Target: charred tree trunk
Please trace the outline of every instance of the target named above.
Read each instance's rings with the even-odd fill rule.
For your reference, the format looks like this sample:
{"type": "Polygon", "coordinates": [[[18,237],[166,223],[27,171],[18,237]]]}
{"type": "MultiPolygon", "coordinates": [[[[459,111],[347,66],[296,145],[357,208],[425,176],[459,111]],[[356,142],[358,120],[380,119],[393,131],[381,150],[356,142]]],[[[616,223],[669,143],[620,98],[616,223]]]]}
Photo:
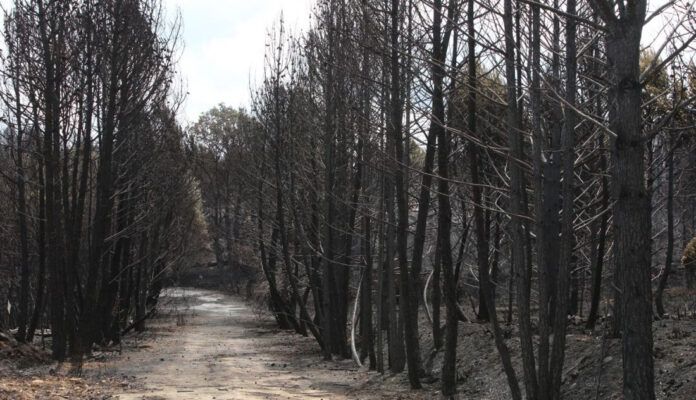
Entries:
{"type": "MultiPolygon", "coordinates": [[[[553,333],[554,337],[550,363],[550,398],[557,400],[561,398],[561,391],[562,377],[565,353],[567,318],[570,308],[568,292],[570,283],[573,257],[573,249],[575,243],[573,221],[575,214],[574,202],[575,194],[575,175],[574,171],[575,155],[575,130],[576,120],[575,116],[577,67],[576,32],[576,20],[569,16],[566,20],[566,81],[565,100],[566,106],[563,112],[565,118],[561,140],[561,160],[563,169],[562,188],[562,200],[560,262],[555,299],[556,303],[553,324],[553,333]]],[[[576,13],[576,0],[567,0],[567,14],[573,17],[576,13]]]]}
{"type": "Polygon", "coordinates": [[[610,89],[609,129],[615,134],[612,152],[611,176],[613,185],[613,223],[616,269],[621,294],[620,298],[623,364],[623,394],[626,400],[655,399],[652,324],[650,202],[645,181],[645,139],[642,135],[641,120],[640,43],[646,11],[646,0],[636,0],[617,18],[613,5],[605,0],[593,0],[589,3],[603,19],[607,28],[606,49],[610,73],[609,81],[610,89]]]}
{"type": "Polygon", "coordinates": [[[388,126],[394,142],[395,176],[395,185],[398,215],[397,236],[397,247],[401,284],[399,299],[399,308],[401,312],[405,339],[405,344],[409,381],[412,389],[420,389],[421,385],[418,376],[420,366],[420,348],[418,336],[418,297],[413,282],[410,278],[408,267],[408,233],[409,219],[408,188],[407,175],[404,153],[404,142],[402,128],[402,108],[400,78],[399,43],[399,12],[400,0],[391,0],[391,53],[390,120],[388,126]]]}
{"type": "Polygon", "coordinates": [[[667,156],[666,160],[667,168],[667,184],[668,188],[667,199],[667,245],[664,269],[655,295],[656,312],[659,317],[663,317],[665,313],[663,302],[663,294],[666,287],[671,270],[673,260],[674,244],[674,156],[673,141],[671,139],[667,141],[667,156]]]}
{"type": "Polygon", "coordinates": [[[527,214],[525,203],[525,180],[521,162],[524,158],[523,144],[520,129],[520,115],[518,110],[515,59],[515,47],[512,0],[505,0],[503,18],[505,34],[505,59],[507,102],[506,122],[510,151],[508,158],[511,180],[509,207],[511,216],[510,230],[511,266],[516,278],[516,292],[521,346],[523,350],[522,362],[525,378],[525,386],[527,398],[534,399],[538,397],[538,389],[533,351],[529,301],[530,289],[530,273],[527,260],[528,255],[526,250],[527,240],[524,230],[523,216],[527,214]]]}
{"type": "MultiPolygon", "coordinates": [[[[476,238],[477,260],[479,280],[479,308],[477,317],[479,321],[485,322],[490,320],[490,313],[486,304],[486,298],[484,286],[489,283],[489,246],[483,208],[483,192],[480,168],[479,149],[477,143],[471,143],[469,147],[470,169],[472,180],[472,195],[474,206],[474,221],[476,238]]],[[[468,73],[467,80],[468,84],[467,115],[468,120],[467,127],[471,135],[477,136],[477,114],[476,101],[477,81],[476,36],[474,8],[474,1],[468,1],[467,18],[468,44],[468,73]]],[[[491,296],[492,303],[491,307],[495,307],[495,297],[491,296]]]]}
{"type": "MultiPolygon", "coordinates": [[[[586,326],[589,329],[594,329],[599,313],[599,308],[602,291],[602,278],[608,223],[609,217],[608,213],[609,201],[609,195],[608,181],[606,177],[602,175],[601,182],[602,193],[601,204],[602,217],[597,222],[597,227],[593,229],[593,236],[597,239],[592,241],[591,259],[592,265],[591,278],[592,282],[591,293],[591,304],[586,326]]],[[[600,161],[600,171],[606,170],[606,158],[603,150],[601,150],[600,161]]],[[[604,139],[600,137],[598,140],[600,149],[603,148],[604,139]]]]}

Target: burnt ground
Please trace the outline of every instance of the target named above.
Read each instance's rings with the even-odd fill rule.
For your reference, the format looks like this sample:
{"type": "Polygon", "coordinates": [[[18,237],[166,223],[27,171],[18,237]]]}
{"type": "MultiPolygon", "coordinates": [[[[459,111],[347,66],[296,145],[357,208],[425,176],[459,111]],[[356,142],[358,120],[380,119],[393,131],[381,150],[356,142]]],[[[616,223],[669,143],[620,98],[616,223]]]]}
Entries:
{"type": "Polygon", "coordinates": [[[122,400],[147,399],[297,399],[397,398],[399,394],[389,391],[375,395],[371,393],[360,393],[360,384],[375,374],[357,370],[349,360],[328,363],[323,360],[313,339],[277,330],[272,320],[265,315],[258,313],[238,299],[213,291],[197,289],[173,289],[166,293],[165,300],[170,300],[169,314],[155,323],[147,340],[138,348],[130,348],[110,363],[111,370],[106,376],[124,374],[137,377],[134,388],[113,394],[122,400]]]}
{"type": "MultiPolygon", "coordinates": [[[[212,290],[175,288],[166,291],[162,298],[162,312],[150,321],[147,333],[128,336],[121,347],[107,352],[97,352],[83,365],[81,376],[75,376],[70,365],[42,364],[26,368],[7,367],[0,369],[0,399],[118,399],[122,400],[203,399],[393,399],[423,398],[424,393],[409,393],[400,375],[394,378],[394,383],[375,391],[373,385],[382,379],[377,373],[358,369],[351,360],[324,361],[313,339],[277,329],[274,322],[268,315],[256,311],[241,300],[212,290]]],[[[433,397],[437,388],[432,388],[433,397]]]]}
{"type": "MultiPolygon", "coordinates": [[[[420,391],[409,391],[405,374],[383,376],[358,367],[350,360],[324,361],[313,339],[277,329],[272,318],[239,299],[213,290],[175,288],[167,291],[162,299],[162,311],[150,321],[147,333],[128,335],[121,347],[96,352],[84,365],[80,377],[71,371],[71,366],[45,363],[45,353],[31,349],[28,356],[17,355],[14,360],[0,360],[0,399],[119,399],[123,400],[206,399],[438,399],[439,382],[435,379],[420,391]],[[29,357],[29,362],[18,362],[29,357]]],[[[581,322],[570,325],[564,375],[564,399],[620,399],[621,373],[620,340],[604,338],[601,326],[594,332],[586,331],[581,322]]],[[[696,399],[696,322],[691,315],[675,315],[671,318],[655,322],[656,391],[659,399],[696,399]]],[[[509,394],[488,324],[459,323],[458,370],[460,399],[509,399],[509,394]]],[[[438,377],[442,354],[430,351],[432,340],[427,322],[422,320],[421,341],[428,372],[438,377]]],[[[507,327],[514,365],[521,371],[517,334],[514,326],[507,327]]],[[[674,305],[681,297],[674,297],[669,299],[674,305]]]]}

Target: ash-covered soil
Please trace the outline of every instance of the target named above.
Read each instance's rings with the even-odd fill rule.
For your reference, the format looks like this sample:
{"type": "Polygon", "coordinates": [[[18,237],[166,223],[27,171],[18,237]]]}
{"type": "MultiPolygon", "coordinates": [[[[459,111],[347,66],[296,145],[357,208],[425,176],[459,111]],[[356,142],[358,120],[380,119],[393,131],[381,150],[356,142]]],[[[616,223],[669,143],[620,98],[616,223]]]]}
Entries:
{"type": "MultiPolygon", "coordinates": [[[[439,399],[439,376],[442,352],[432,352],[432,338],[427,320],[421,320],[421,343],[426,370],[432,375],[421,391],[410,391],[405,373],[383,375],[356,366],[352,360],[324,361],[313,338],[275,329],[273,318],[236,298],[213,290],[174,288],[166,291],[162,297],[162,310],[150,321],[146,333],[128,335],[120,347],[95,352],[83,365],[81,374],[76,374],[70,364],[60,365],[46,361],[47,352],[0,339],[0,350],[7,356],[0,359],[0,399],[119,399],[124,400],[211,399],[439,399]]],[[[621,341],[605,338],[601,324],[594,332],[586,331],[580,319],[569,327],[563,387],[565,399],[621,399],[621,341]]],[[[658,399],[696,399],[696,320],[685,313],[654,322],[655,343],[656,390],[658,399]]],[[[463,399],[509,399],[509,392],[488,324],[467,322],[459,324],[458,361],[459,397],[463,399]]],[[[514,321],[506,330],[516,370],[521,374],[519,343],[514,321]]]]}

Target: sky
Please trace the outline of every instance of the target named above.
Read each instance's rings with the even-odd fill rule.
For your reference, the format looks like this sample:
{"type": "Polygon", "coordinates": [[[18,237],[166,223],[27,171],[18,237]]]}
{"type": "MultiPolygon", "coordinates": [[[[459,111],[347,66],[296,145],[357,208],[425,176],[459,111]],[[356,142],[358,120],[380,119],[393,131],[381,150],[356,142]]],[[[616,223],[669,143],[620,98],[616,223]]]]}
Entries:
{"type": "MultiPolygon", "coordinates": [[[[289,30],[305,30],[309,27],[311,8],[315,0],[162,0],[171,21],[179,13],[183,24],[181,48],[179,54],[179,73],[183,86],[183,92],[188,94],[179,112],[179,119],[184,124],[195,122],[200,114],[221,103],[236,107],[248,107],[250,102],[250,88],[262,78],[265,46],[268,31],[279,19],[282,14],[289,30]]],[[[658,17],[646,29],[644,36],[645,45],[651,44],[664,25],[658,17]]],[[[655,10],[667,0],[649,0],[649,10],[655,10]]],[[[8,7],[12,0],[0,0],[0,5],[8,7]]]]}
{"type": "MultiPolygon", "coordinates": [[[[182,81],[184,93],[189,92],[179,112],[179,119],[184,124],[195,122],[200,114],[221,103],[236,107],[248,107],[250,103],[250,88],[257,79],[261,79],[263,70],[265,45],[268,30],[283,16],[288,31],[306,30],[309,25],[311,10],[315,0],[161,0],[172,22],[178,13],[183,23],[179,56],[179,74],[182,81]]],[[[13,0],[0,0],[0,7],[10,10],[13,0]]],[[[0,17],[0,30],[4,23],[0,17]]],[[[0,47],[5,47],[0,39],[0,47]]]]}
{"type": "Polygon", "coordinates": [[[163,0],[171,17],[178,11],[183,18],[183,50],[180,54],[179,72],[188,95],[179,116],[183,122],[195,122],[200,114],[220,103],[235,107],[248,106],[250,101],[250,83],[261,79],[264,61],[265,42],[269,28],[278,21],[282,12],[287,27],[292,30],[306,29],[309,25],[312,0],[163,0]]]}
{"type": "MultiPolygon", "coordinates": [[[[309,17],[314,0],[162,0],[173,17],[176,10],[180,12],[183,19],[183,37],[184,47],[180,62],[179,71],[188,95],[179,116],[182,123],[195,122],[200,114],[221,103],[236,107],[247,107],[250,102],[250,83],[262,78],[264,59],[265,42],[268,30],[279,18],[282,12],[287,26],[290,30],[306,29],[311,21],[309,17]]],[[[652,41],[659,34],[662,23],[658,17],[644,31],[644,43],[655,45],[652,41]]],[[[648,0],[649,10],[655,10],[667,0],[648,0]]]]}

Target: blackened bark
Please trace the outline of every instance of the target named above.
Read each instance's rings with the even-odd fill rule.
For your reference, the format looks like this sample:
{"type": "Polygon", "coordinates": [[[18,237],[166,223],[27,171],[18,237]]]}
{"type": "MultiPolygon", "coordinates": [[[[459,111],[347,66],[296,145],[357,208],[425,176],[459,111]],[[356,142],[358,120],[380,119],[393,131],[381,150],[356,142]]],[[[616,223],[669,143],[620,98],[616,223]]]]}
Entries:
{"type": "MultiPolygon", "coordinates": [[[[573,250],[575,242],[573,223],[574,216],[575,178],[574,168],[575,156],[575,130],[576,120],[575,115],[577,68],[576,31],[576,20],[570,16],[566,21],[566,80],[565,101],[567,105],[564,111],[565,118],[561,141],[563,174],[562,185],[562,196],[563,200],[561,224],[561,234],[560,261],[555,299],[556,303],[553,327],[554,338],[551,356],[549,373],[551,378],[550,397],[554,399],[560,399],[563,368],[565,353],[567,318],[570,308],[568,292],[571,275],[573,256],[573,250]]],[[[576,0],[567,0],[567,13],[571,16],[576,14],[576,0]]]]}
{"type": "MultiPolygon", "coordinates": [[[[591,281],[592,279],[591,298],[591,306],[586,325],[587,329],[594,329],[599,313],[599,308],[602,291],[602,278],[606,240],[608,224],[609,191],[607,178],[602,175],[601,182],[602,191],[601,208],[602,215],[598,221],[597,226],[593,231],[598,232],[592,235],[598,238],[592,241],[591,260],[592,264],[591,281]]],[[[606,159],[603,149],[603,138],[599,137],[599,142],[601,151],[600,158],[600,171],[606,170],[606,159]]]]}
{"type": "MultiPolygon", "coordinates": [[[[25,187],[25,173],[23,161],[24,155],[24,146],[23,142],[24,132],[24,128],[22,124],[22,118],[19,89],[19,83],[16,81],[14,86],[15,92],[16,137],[17,153],[16,157],[17,193],[17,214],[20,243],[20,299],[17,340],[23,342],[27,340],[27,332],[29,317],[29,300],[30,280],[29,257],[26,198],[25,187]]],[[[19,71],[15,71],[16,75],[19,75],[19,71]]]]}
{"type": "Polygon", "coordinates": [[[663,317],[665,313],[663,302],[663,294],[666,287],[671,270],[673,260],[674,244],[674,152],[672,140],[667,141],[668,152],[666,160],[668,179],[667,183],[668,187],[667,200],[667,245],[664,269],[655,295],[656,312],[659,317],[663,317]]]}
{"type": "Polygon", "coordinates": [[[377,372],[384,373],[384,330],[386,330],[386,324],[384,316],[384,288],[385,284],[384,279],[385,274],[383,262],[386,244],[384,216],[385,214],[385,201],[384,197],[385,183],[386,180],[383,175],[380,179],[380,187],[378,213],[378,219],[379,223],[377,235],[377,244],[378,248],[377,255],[377,276],[376,307],[377,305],[376,314],[377,325],[376,330],[376,350],[377,372]]]}
{"type": "MultiPolygon", "coordinates": [[[[454,396],[457,392],[456,355],[458,324],[457,284],[455,278],[451,244],[451,211],[449,181],[449,170],[450,136],[446,129],[438,129],[437,135],[438,145],[437,161],[438,169],[438,227],[440,258],[445,280],[444,284],[446,308],[446,324],[444,357],[442,369],[442,395],[449,398],[454,396]]],[[[433,40],[436,45],[441,42],[442,0],[434,0],[433,40]]],[[[436,124],[442,124],[443,120],[430,122],[436,124]]],[[[439,52],[444,50],[439,46],[435,46],[439,52]]]]}
{"type": "Polygon", "coordinates": [[[512,0],[505,0],[503,18],[505,34],[505,60],[507,100],[507,107],[506,120],[510,152],[508,156],[508,162],[510,170],[510,196],[509,205],[511,217],[510,229],[511,265],[515,275],[517,284],[516,291],[521,345],[523,350],[523,366],[525,378],[526,397],[532,399],[537,398],[538,390],[532,340],[532,330],[530,320],[529,294],[530,290],[530,272],[528,266],[528,249],[526,250],[527,239],[524,230],[522,217],[528,213],[525,206],[525,179],[520,161],[524,159],[523,145],[520,128],[520,116],[518,111],[515,60],[515,47],[512,0]]]}
{"type": "MultiPolygon", "coordinates": [[[[442,372],[442,394],[446,397],[453,397],[456,393],[456,349],[457,343],[458,307],[456,295],[457,284],[454,273],[451,244],[451,207],[449,197],[448,167],[449,143],[449,134],[444,130],[438,134],[438,203],[439,207],[438,222],[438,227],[440,234],[439,242],[441,262],[445,280],[444,285],[445,292],[446,312],[445,345],[442,372]]],[[[439,2],[435,0],[436,10],[439,2]]]]}
{"type": "Polygon", "coordinates": [[[106,82],[105,93],[105,110],[104,121],[99,144],[99,163],[96,175],[96,198],[92,229],[90,254],[85,287],[85,302],[79,325],[79,339],[83,342],[77,346],[74,356],[80,358],[85,352],[89,352],[92,344],[100,339],[100,324],[102,320],[100,313],[100,307],[104,302],[100,297],[98,281],[100,276],[102,289],[109,287],[110,275],[106,254],[109,244],[105,241],[111,230],[112,216],[112,210],[114,202],[114,141],[116,132],[118,107],[117,103],[119,91],[124,87],[118,84],[121,77],[121,64],[125,55],[120,53],[122,49],[124,20],[127,18],[122,2],[115,2],[113,10],[114,26],[108,53],[109,73],[105,78],[106,82]]]}
{"type": "MultiPolygon", "coordinates": [[[[539,310],[539,327],[538,368],[537,372],[525,367],[525,381],[532,381],[532,385],[537,385],[537,394],[540,400],[546,400],[550,398],[549,391],[550,386],[549,367],[550,335],[550,320],[551,290],[554,285],[553,276],[556,265],[551,258],[552,249],[554,220],[558,218],[558,213],[554,212],[552,204],[557,202],[558,198],[556,191],[551,189],[555,184],[545,172],[556,169],[548,166],[549,161],[545,162],[543,156],[546,139],[542,130],[541,88],[540,84],[541,64],[541,32],[540,9],[539,4],[533,4],[531,8],[532,18],[531,57],[531,102],[530,106],[533,136],[533,150],[534,200],[535,218],[534,222],[536,237],[536,257],[538,270],[539,310]],[[538,377],[527,375],[530,371],[538,377]]],[[[534,355],[534,347],[522,345],[522,350],[524,360],[533,359],[534,355]]],[[[530,298],[524,300],[528,304],[530,298]]]]}
{"type": "Polygon", "coordinates": [[[439,238],[439,228],[437,233],[435,255],[433,265],[433,272],[432,283],[433,287],[432,292],[432,313],[433,321],[432,325],[433,339],[433,346],[435,350],[440,350],[443,345],[442,327],[440,323],[441,317],[441,305],[442,301],[441,282],[441,262],[439,238]]]}
{"type": "Polygon", "coordinates": [[[60,361],[64,360],[67,352],[67,334],[65,324],[64,264],[61,256],[60,199],[60,187],[57,176],[59,152],[54,151],[60,135],[60,94],[54,50],[56,46],[56,25],[59,21],[54,12],[56,8],[51,8],[51,16],[47,15],[49,11],[43,1],[38,1],[38,8],[39,26],[41,33],[41,42],[45,83],[43,92],[44,120],[44,133],[43,152],[45,167],[45,192],[47,247],[47,257],[49,276],[50,306],[52,334],[52,354],[53,358],[60,361]]]}
{"type": "MultiPolygon", "coordinates": [[[[261,267],[269,286],[269,308],[276,320],[280,329],[288,329],[292,326],[288,315],[285,311],[285,307],[284,302],[277,288],[275,277],[274,266],[275,263],[273,254],[267,255],[264,239],[264,228],[263,179],[260,179],[258,184],[257,201],[257,243],[261,260],[261,267]]],[[[276,230],[273,231],[271,243],[272,248],[275,244],[277,237],[276,230]]],[[[273,248],[269,251],[273,253],[273,248]]]]}
{"type": "MultiPolygon", "coordinates": [[[[39,200],[38,209],[39,213],[38,230],[37,234],[38,262],[39,266],[37,280],[35,307],[27,334],[27,342],[31,342],[41,319],[44,310],[45,302],[46,260],[46,233],[45,214],[46,210],[45,203],[45,188],[44,169],[41,157],[39,157],[37,167],[37,172],[39,184],[39,200]]],[[[38,136],[38,132],[35,132],[37,147],[40,147],[40,140],[38,136]]]]}
{"type": "MultiPolygon", "coordinates": [[[[481,173],[479,169],[479,149],[477,143],[471,143],[469,147],[470,169],[472,180],[472,195],[474,206],[474,219],[476,239],[478,273],[479,277],[479,308],[477,318],[481,321],[489,321],[491,315],[486,304],[486,296],[483,287],[489,280],[489,246],[483,208],[483,195],[481,173]]],[[[467,127],[470,134],[477,138],[477,114],[476,94],[477,88],[476,31],[474,21],[474,1],[468,1],[467,18],[468,46],[468,74],[467,78],[468,86],[467,106],[468,120],[467,127]]],[[[494,296],[493,301],[490,306],[495,307],[494,296]]]]}
{"type": "Polygon", "coordinates": [[[391,70],[390,103],[391,107],[389,127],[390,133],[394,138],[395,184],[398,215],[397,238],[397,247],[401,284],[399,307],[401,312],[405,339],[405,344],[409,381],[412,389],[420,389],[421,385],[418,376],[420,365],[420,349],[418,337],[418,300],[417,293],[409,274],[407,253],[408,239],[409,214],[407,172],[404,155],[404,141],[402,129],[402,108],[400,78],[399,39],[399,6],[400,0],[392,0],[390,13],[391,19],[391,60],[390,64],[391,70]]]}
{"type": "Polygon", "coordinates": [[[615,15],[613,5],[605,0],[593,0],[589,3],[603,19],[607,28],[606,49],[610,72],[609,81],[610,89],[609,128],[616,135],[612,148],[611,178],[613,185],[614,210],[613,223],[615,246],[616,273],[619,282],[622,338],[623,370],[623,395],[626,400],[655,399],[652,323],[650,204],[645,181],[645,140],[642,136],[641,122],[640,43],[647,5],[645,0],[636,0],[620,18],[615,15]]]}
{"type": "Polygon", "coordinates": [[[370,216],[366,213],[363,217],[363,233],[362,244],[364,264],[363,281],[363,288],[361,294],[360,311],[361,309],[361,320],[360,324],[362,341],[361,344],[361,358],[369,357],[369,364],[370,370],[376,370],[376,358],[374,344],[374,333],[372,313],[372,297],[373,265],[371,243],[371,225],[370,216]]]}
{"type": "Polygon", "coordinates": [[[281,172],[281,160],[279,147],[281,144],[281,132],[278,130],[276,140],[275,174],[276,178],[276,213],[282,252],[283,264],[285,268],[286,275],[291,287],[291,292],[294,302],[300,307],[300,320],[307,325],[300,323],[295,325],[296,331],[301,334],[306,335],[304,326],[308,326],[312,334],[319,344],[320,348],[324,349],[325,343],[321,334],[317,328],[313,323],[306,308],[305,302],[302,301],[296,279],[291,270],[292,264],[289,247],[288,236],[285,220],[284,197],[282,193],[282,184],[281,180],[283,176],[281,172]]]}

